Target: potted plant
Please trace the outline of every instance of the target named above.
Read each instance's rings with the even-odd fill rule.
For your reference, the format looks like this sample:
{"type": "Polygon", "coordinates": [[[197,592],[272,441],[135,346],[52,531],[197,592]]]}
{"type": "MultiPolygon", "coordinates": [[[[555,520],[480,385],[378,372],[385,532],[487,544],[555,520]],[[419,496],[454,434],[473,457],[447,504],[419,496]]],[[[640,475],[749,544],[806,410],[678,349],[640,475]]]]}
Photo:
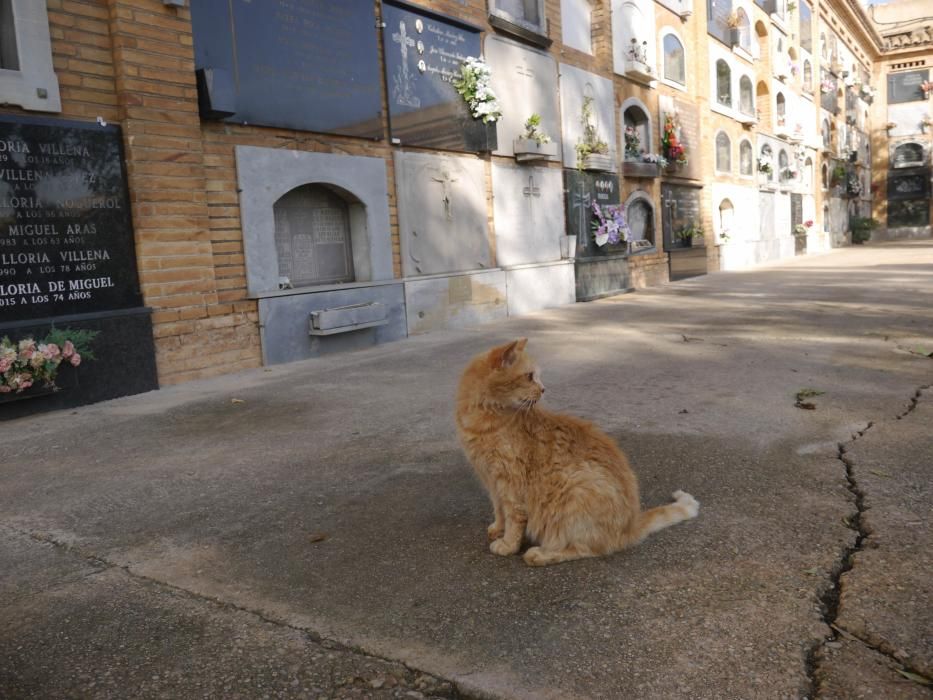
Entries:
{"type": "Polygon", "coordinates": [[[595,170],[610,171],[612,163],[608,144],[600,138],[596,127],[593,123],[593,97],[586,96],[583,101],[581,112],[581,123],[583,127],[583,136],[576,146],[578,168],[584,170],[595,170]]]}
{"type": "Polygon", "coordinates": [[[593,216],[591,223],[595,243],[600,247],[608,245],[613,246],[626,244],[630,237],[630,230],[627,223],[624,205],[600,205],[594,201],[591,205],[593,216]]]}
{"type": "Polygon", "coordinates": [[[924,95],[924,99],[929,98],[932,93],[933,95],[933,81],[926,80],[921,83],[920,87],[924,95]]]}
{"type": "Polygon", "coordinates": [[[921,132],[925,133],[927,128],[933,127],[933,118],[927,114],[922,117],[920,121],[921,132]]]}
{"type": "Polygon", "coordinates": [[[694,239],[703,238],[704,234],[702,227],[698,225],[691,224],[675,232],[675,238],[681,243],[682,247],[692,247],[694,239]]]}
{"type": "Polygon", "coordinates": [[[513,139],[513,150],[517,161],[521,162],[537,160],[548,160],[557,157],[557,146],[541,127],[541,116],[534,112],[524,123],[524,131],[519,139],[513,139]]]}
{"type": "Polygon", "coordinates": [[[661,142],[662,149],[661,154],[666,160],[668,167],[679,168],[687,165],[688,163],[686,148],[677,136],[678,124],[674,115],[668,114],[665,118],[664,126],[662,131],[661,142]]]}
{"type": "Polygon", "coordinates": [[[639,44],[637,38],[632,38],[630,46],[627,50],[625,56],[624,65],[625,75],[640,82],[649,82],[654,80],[655,76],[653,72],[653,67],[648,63],[647,50],[648,45],[647,41],[643,41],[639,44]]]}
{"type": "Polygon", "coordinates": [[[834,185],[839,185],[846,180],[846,168],[841,165],[837,165],[832,172],[832,180],[834,185]]]}
{"type": "Polygon", "coordinates": [[[854,217],[850,221],[850,226],[852,233],[852,240],[853,244],[862,244],[871,239],[871,231],[878,226],[878,221],[870,217],[854,217]]]}
{"type": "Polygon", "coordinates": [[[55,381],[62,365],[76,367],[84,360],[93,360],[94,356],[90,349],[90,342],[97,336],[97,331],[75,330],[66,331],[54,329],[45,337],[39,340],[29,337],[13,342],[6,336],[0,339],[0,402],[8,401],[51,393],[60,390],[55,381]]]}

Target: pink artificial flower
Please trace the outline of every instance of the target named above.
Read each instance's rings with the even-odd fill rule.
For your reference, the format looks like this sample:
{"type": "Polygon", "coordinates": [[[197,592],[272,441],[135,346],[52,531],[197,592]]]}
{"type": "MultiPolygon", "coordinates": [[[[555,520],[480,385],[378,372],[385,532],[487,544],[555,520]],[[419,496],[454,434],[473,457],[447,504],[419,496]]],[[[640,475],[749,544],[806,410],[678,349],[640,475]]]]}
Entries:
{"type": "Polygon", "coordinates": [[[70,358],[75,352],[74,346],[70,340],[66,340],[61,351],[62,352],[62,356],[66,359],[70,358]]]}
{"type": "Polygon", "coordinates": [[[0,358],[0,374],[5,373],[12,365],[12,360],[8,358],[4,357],[5,358],[0,358]]]}
{"type": "Polygon", "coordinates": [[[60,355],[61,351],[59,347],[55,343],[51,343],[46,346],[44,353],[47,359],[54,359],[60,355]]]}
{"type": "Polygon", "coordinates": [[[0,385],[0,393],[10,393],[12,390],[10,386],[3,384],[5,385],[0,385]]]}
{"type": "Polygon", "coordinates": [[[33,383],[31,379],[25,379],[20,382],[20,389],[21,391],[27,389],[31,387],[33,383]]]}
{"type": "Polygon", "coordinates": [[[79,353],[75,352],[71,356],[69,360],[72,366],[76,367],[80,365],[81,361],[81,357],[79,353]]]}

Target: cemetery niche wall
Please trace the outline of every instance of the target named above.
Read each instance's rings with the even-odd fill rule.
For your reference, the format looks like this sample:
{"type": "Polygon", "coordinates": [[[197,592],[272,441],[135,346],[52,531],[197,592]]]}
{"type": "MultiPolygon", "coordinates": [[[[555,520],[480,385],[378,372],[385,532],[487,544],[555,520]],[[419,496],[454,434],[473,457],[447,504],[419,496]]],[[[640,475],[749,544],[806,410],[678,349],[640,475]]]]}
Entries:
{"type": "Polygon", "coordinates": [[[469,107],[451,82],[459,76],[461,63],[468,57],[481,58],[480,28],[399,0],[383,2],[383,23],[384,61],[391,137],[394,144],[466,152],[487,152],[496,149],[496,122],[485,123],[471,115],[469,107]]]}
{"type": "Polygon", "coordinates": [[[95,333],[89,348],[93,354],[74,366],[69,360],[60,364],[55,382],[59,391],[48,390],[41,382],[23,392],[0,391],[0,418],[90,403],[158,388],[150,309],[144,307],[137,272],[135,246],[124,165],[121,130],[118,126],[31,117],[0,116],[0,336],[15,341],[31,338],[39,341],[54,331],[95,333]]]}
{"type": "Polygon", "coordinates": [[[382,138],[381,92],[374,5],[366,0],[346,0],[337,4],[328,0],[306,0],[300,3],[279,3],[272,11],[266,2],[229,2],[225,0],[201,0],[191,3],[192,24],[201,118],[378,139],[382,138]]]}

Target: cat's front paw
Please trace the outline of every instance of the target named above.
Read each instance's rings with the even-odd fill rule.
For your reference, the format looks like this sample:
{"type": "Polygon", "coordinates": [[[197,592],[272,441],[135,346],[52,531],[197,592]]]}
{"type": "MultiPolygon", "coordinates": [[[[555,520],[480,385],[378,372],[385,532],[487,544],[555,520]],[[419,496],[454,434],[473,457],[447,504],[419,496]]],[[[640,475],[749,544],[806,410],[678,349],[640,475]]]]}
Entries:
{"type": "Polygon", "coordinates": [[[697,517],[699,509],[699,502],[691,495],[685,492],[679,490],[672,493],[676,503],[684,508],[685,513],[688,519],[691,519],[697,517]]]}
{"type": "Polygon", "coordinates": [[[500,538],[490,543],[490,551],[495,554],[502,556],[507,556],[515,554],[518,550],[518,545],[509,545],[504,539],[500,538]]]}
{"type": "Polygon", "coordinates": [[[488,541],[492,542],[502,537],[504,533],[504,526],[496,522],[488,525],[487,532],[488,541]]]}

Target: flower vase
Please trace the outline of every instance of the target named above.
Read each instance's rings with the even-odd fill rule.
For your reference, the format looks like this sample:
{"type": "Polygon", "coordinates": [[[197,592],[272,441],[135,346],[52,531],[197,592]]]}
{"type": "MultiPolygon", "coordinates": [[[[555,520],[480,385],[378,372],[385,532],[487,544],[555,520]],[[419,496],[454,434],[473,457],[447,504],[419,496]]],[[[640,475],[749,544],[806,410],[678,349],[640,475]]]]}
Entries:
{"type": "Polygon", "coordinates": [[[576,235],[571,234],[569,235],[560,236],[561,256],[562,259],[572,259],[576,257],[577,239],[576,235]]]}

